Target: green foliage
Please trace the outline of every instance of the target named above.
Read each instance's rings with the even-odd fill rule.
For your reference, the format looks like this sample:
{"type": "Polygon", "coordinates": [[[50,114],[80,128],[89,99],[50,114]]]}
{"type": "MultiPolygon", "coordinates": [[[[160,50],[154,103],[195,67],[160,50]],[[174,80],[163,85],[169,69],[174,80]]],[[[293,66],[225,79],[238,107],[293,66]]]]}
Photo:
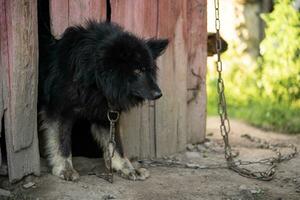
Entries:
{"type": "MultiPolygon", "coordinates": [[[[239,44],[231,43],[228,50],[223,57],[224,63],[224,76],[226,91],[225,89],[229,115],[238,118],[242,119],[254,125],[268,129],[291,133],[300,133],[300,13],[295,10],[291,5],[291,0],[281,0],[276,2],[275,7],[273,12],[262,16],[267,26],[265,33],[266,37],[261,44],[261,57],[255,61],[242,51],[239,50],[239,44]]],[[[208,114],[216,114],[217,97],[216,94],[216,72],[208,71],[208,114]]]]}
{"type": "Polygon", "coordinates": [[[261,42],[263,86],[265,91],[264,93],[265,97],[270,98],[275,101],[299,104],[300,94],[300,90],[299,86],[300,80],[300,14],[291,5],[291,0],[281,0],[276,3],[274,11],[267,15],[262,16],[267,25],[265,32],[267,37],[261,42]]]}

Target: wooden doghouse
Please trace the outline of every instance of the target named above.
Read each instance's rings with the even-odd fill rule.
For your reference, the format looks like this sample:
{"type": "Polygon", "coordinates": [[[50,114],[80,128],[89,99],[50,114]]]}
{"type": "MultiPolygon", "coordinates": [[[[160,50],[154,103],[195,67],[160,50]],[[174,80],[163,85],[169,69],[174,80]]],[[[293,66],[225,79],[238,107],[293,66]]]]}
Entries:
{"type": "MultiPolygon", "coordinates": [[[[169,38],[171,42],[165,53],[158,61],[159,71],[159,82],[164,96],[156,102],[146,102],[143,106],[136,108],[122,116],[120,125],[121,136],[123,140],[125,154],[141,158],[150,157],[158,157],[184,150],[187,143],[196,143],[204,140],[206,123],[206,87],[205,83],[206,67],[206,43],[207,39],[206,16],[206,0],[110,0],[112,21],[123,25],[126,29],[144,37],[162,37],[169,38]]],[[[38,57],[37,0],[0,0],[1,33],[0,104],[0,128],[2,126],[1,141],[5,133],[8,170],[10,180],[15,181],[30,173],[39,174],[40,170],[37,131],[37,95],[38,57]]],[[[99,20],[105,20],[107,8],[106,0],[49,0],[50,8],[51,31],[57,38],[68,26],[84,23],[86,19],[93,18],[99,20]]]]}

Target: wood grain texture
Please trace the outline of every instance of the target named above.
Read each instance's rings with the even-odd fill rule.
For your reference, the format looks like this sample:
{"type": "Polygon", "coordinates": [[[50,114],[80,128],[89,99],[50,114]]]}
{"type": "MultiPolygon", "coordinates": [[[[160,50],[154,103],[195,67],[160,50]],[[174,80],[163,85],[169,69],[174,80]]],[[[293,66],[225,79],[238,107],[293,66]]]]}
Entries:
{"type": "Polygon", "coordinates": [[[107,5],[103,5],[105,1],[93,0],[69,0],[69,26],[78,24],[82,24],[88,20],[91,19],[100,20],[103,12],[101,12],[101,8],[105,8],[106,6],[107,5]]]}
{"type": "MultiPolygon", "coordinates": [[[[3,88],[2,84],[3,78],[2,79],[3,74],[3,70],[2,63],[0,63],[0,140],[1,142],[1,137],[3,133],[2,132],[2,120],[4,116],[4,109],[3,92],[3,88]]],[[[1,144],[0,145],[0,169],[2,164],[2,159],[1,144]]],[[[1,8],[0,11],[2,10],[1,8]]],[[[1,29],[1,24],[0,27],[1,29]]],[[[0,58],[1,60],[1,55],[0,58]]],[[[0,42],[1,43],[1,39],[0,42]]],[[[1,44],[0,45],[1,48],[1,44]]]]}
{"type": "Polygon", "coordinates": [[[187,110],[186,111],[187,105],[187,58],[186,10],[186,1],[159,0],[158,11],[158,37],[168,38],[170,39],[170,43],[166,51],[159,60],[158,65],[160,69],[159,80],[159,85],[160,85],[164,95],[162,99],[156,102],[155,110],[156,138],[157,156],[161,156],[180,151],[184,149],[186,144],[187,110]]]}
{"type": "Polygon", "coordinates": [[[187,23],[188,37],[188,71],[187,76],[189,77],[187,82],[188,94],[188,106],[187,110],[188,114],[187,131],[187,139],[189,143],[197,143],[203,141],[205,137],[206,125],[206,72],[207,50],[207,4],[206,0],[188,0],[187,11],[188,19],[187,23]]]}
{"type": "Polygon", "coordinates": [[[3,81],[3,93],[5,105],[5,131],[8,161],[9,177],[10,181],[15,181],[30,173],[35,173],[37,176],[40,172],[39,157],[37,134],[37,64],[38,58],[37,15],[36,11],[37,5],[37,1],[23,0],[13,0],[9,1],[1,0],[1,5],[4,6],[4,13],[1,12],[1,61],[4,72],[2,75],[3,81]]]}
{"type": "Polygon", "coordinates": [[[67,27],[74,25],[79,25],[77,24],[83,25],[87,20],[92,19],[99,21],[101,20],[105,20],[106,12],[106,0],[49,0],[50,6],[51,30],[53,35],[57,38],[64,32],[67,27]]]}
{"type": "Polygon", "coordinates": [[[49,0],[50,17],[50,21],[51,31],[53,35],[57,38],[59,38],[59,37],[69,25],[69,0],[49,0]]]}
{"type": "MultiPolygon", "coordinates": [[[[154,102],[145,102],[143,106],[133,109],[127,113],[123,113],[120,122],[120,129],[125,155],[129,157],[138,157],[142,158],[155,156],[154,119],[154,102]]],[[[112,21],[117,23],[125,27],[125,29],[145,38],[155,37],[157,32],[156,28],[157,16],[157,0],[138,0],[140,1],[130,0],[125,1],[121,0],[111,0],[112,17],[112,21]]]]}
{"type": "MultiPolygon", "coordinates": [[[[0,140],[3,133],[2,134],[2,129],[3,123],[2,125],[2,120],[4,116],[4,100],[3,87],[4,75],[2,74],[6,73],[4,71],[4,62],[2,54],[4,55],[4,43],[2,42],[4,38],[3,39],[4,31],[7,29],[4,29],[5,21],[6,21],[5,14],[5,8],[4,1],[2,0],[0,0],[0,31],[1,29],[0,38],[0,47],[1,51],[0,56],[0,140]]],[[[0,169],[2,164],[2,160],[1,143],[0,145],[0,169]]]]}

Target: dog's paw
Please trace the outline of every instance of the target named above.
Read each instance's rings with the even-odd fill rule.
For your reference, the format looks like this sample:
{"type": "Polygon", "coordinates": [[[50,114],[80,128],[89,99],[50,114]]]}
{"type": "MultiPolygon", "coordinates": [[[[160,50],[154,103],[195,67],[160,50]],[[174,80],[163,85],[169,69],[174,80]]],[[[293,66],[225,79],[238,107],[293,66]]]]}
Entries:
{"type": "Polygon", "coordinates": [[[125,161],[122,167],[118,172],[119,173],[121,177],[131,180],[135,181],[138,180],[143,180],[147,179],[150,175],[149,171],[148,170],[144,168],[140,168],[136,169],[133,167],[129,160],[126,159],[126,163],[125,161]]]}
{"type": "Polygon", "coordinates": [[[70,181],[78,181],[79,179],[79,174],[76,170],[72,169],[65,169],[67,170],[63,170],[61,173],[60,177],[65,180],[70,181]]]}
{"type": "Polygon", "coordinates": [[[57,176],[64,180],[69,181],[78,181],[79,179],[79,174],[75,169],[71,168],[64,168],[66,169],[58,170],[52,170],[52,174],[57,176]]]}

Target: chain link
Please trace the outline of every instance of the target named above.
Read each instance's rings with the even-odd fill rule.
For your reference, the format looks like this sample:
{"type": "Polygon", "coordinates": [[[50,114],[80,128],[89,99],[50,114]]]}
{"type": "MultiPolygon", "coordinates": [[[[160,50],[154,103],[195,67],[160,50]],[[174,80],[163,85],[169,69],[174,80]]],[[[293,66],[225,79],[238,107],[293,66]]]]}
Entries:
{"type": "Polygon", "coordinates": [[[107,143],[107,148],[109,152],[109,173],[105,176],[107,180],[111,183],[113,183],[113,174],[112,159],[114,155],[116,148],[115,136],[116,128],[116,123],[118,120],[120,115],[118,111],[113,111],[111,110],[107,112],[107,117],[110,123],[109,140],[108,145],[107,143]]]}

